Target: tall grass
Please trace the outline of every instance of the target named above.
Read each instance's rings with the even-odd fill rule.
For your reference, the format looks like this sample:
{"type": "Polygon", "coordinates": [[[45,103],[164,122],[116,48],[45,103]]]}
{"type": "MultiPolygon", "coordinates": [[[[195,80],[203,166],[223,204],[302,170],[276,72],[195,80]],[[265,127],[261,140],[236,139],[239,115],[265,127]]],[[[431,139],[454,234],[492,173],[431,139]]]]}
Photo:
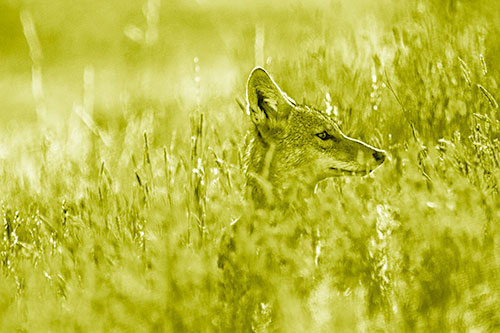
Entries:
{"type": "Polygon", "coordinates": [[[3,331],[339,331],[496,331],[500,329],[499,236],[500,131],[498,102],[500,9],[496,1],[426,1],[336,2],[250,3],[151,1],[82,2],[71,6],[64,1],[3,3],[1,14],[12,33],[0,33],[6,47],[1,83],[0,184],[0,326],[3,331]],[[243,197],[242,157],[246,130],[251,122],[234,101],[244,99],[245,80],[255,63],[263,64],[291,97],[330,110],[346,133],[387,150],[391,157],[372,177],[331,179],[320,184],[313,196],[305,198],[298,211],[255,210],[243,197]]]}

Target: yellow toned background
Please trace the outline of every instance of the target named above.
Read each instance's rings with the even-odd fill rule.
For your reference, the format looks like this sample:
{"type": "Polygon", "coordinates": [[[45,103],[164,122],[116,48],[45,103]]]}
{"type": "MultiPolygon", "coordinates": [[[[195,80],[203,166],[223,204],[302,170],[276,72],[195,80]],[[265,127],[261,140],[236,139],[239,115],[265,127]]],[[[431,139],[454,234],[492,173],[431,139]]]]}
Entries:
{"type": "Polygon", "coordinates": [[[500,181],[499,67],[500,5],[497,1],[240,1],[90,1],[1,1],[0,6],[0,330],[5,331],[261,331],[270,330],[319,332],[342,331],[496,331],[500,328],[499,235],[500,210],[498,189],[500,181]],[[244,102],[246,78],[255,65],[264,66],[291,97],[323,109],[331,105],[344,132],[388,151],[392,158],[370,178],[334,178],[320,184],[315,195],[305,201],[308,209],[288,217],[272,211],[255,213],[242,198],[244,182],[241,164],[245,132],[251,124],[234,99],[244,102]],[[321,241],[320,259],[315,264],[316,242],[321,241]],[[231,230],[228,225],[239,218],[240,230],[231,230]],[[227,258],[232,265],[222,267],[220,258],[227,258]]]}

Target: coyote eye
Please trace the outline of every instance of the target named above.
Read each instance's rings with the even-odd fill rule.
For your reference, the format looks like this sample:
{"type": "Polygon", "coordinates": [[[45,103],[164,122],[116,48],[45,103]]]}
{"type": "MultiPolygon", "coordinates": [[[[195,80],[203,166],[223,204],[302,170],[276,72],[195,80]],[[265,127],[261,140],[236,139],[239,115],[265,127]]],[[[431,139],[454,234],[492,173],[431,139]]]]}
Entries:
{"type": "Polygon", "coordinates": [[[321,139],[321,140],[325,140],[329,139],[329,134],[325,131],[322,132],[315,135],[321,139]]]}

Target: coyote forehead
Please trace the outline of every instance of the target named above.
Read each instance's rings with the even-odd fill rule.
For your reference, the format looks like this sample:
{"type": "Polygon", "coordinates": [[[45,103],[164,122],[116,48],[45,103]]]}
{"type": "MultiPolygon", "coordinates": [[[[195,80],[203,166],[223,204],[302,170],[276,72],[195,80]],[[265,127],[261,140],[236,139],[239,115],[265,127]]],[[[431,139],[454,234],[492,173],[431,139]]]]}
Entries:
{"type": "Polygon", "coordinates": [[[286,95],[263,68],[257,67],[250,74],[247,85],[247,110],[253,123],[250,139],[245,156],[245,170],[249,189],[253,197],[262,197],[267,192],[275,195],[294,186],[312,186],[322,179],[329,177],[354,174],[363,175],[368,174],[382,164],[385,158],[385,152],[358,140],[350,138],[343,134],[338,125],[326,113],[306,105],[299,105],[286,95]]]}
{"type": "Polygon", "coordinates": [[[301,105],[295,104],[295,106],[292,110],[290,116],[290,120],[295,119],[292,121],[287,122],[287,125],[295,127],[295,130],[307,133],[307,132],[314,129],[318,133],[322,131],[326,131],[330,133],[340,133],[341,131],[338,125],[326,112],[322,111],[310,106],[306,105],[301,105]]]}

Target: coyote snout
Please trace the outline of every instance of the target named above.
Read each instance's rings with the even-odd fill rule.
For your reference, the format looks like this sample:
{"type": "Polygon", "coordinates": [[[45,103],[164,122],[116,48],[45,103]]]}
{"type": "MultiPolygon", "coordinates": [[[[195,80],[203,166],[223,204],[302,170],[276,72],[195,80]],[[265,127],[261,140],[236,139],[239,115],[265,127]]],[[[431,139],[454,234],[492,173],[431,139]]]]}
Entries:
{"type": "Polygon", "coordinates": [[[299,105],[284,93],[263,68],[257,67],[250,74],[247,85],[247,111],[254,125],[250,135],[245,156],[245,164],[248,189],[254,199],[260,202],[268,202],[284,191],[296,186],[311,187],[324,178],[345,175],[365,175],[371,172],[384,162],[386,155],[384,151],[373,147],[361,141],[347,137],[328,114],[307,105],[299,105]]]}

